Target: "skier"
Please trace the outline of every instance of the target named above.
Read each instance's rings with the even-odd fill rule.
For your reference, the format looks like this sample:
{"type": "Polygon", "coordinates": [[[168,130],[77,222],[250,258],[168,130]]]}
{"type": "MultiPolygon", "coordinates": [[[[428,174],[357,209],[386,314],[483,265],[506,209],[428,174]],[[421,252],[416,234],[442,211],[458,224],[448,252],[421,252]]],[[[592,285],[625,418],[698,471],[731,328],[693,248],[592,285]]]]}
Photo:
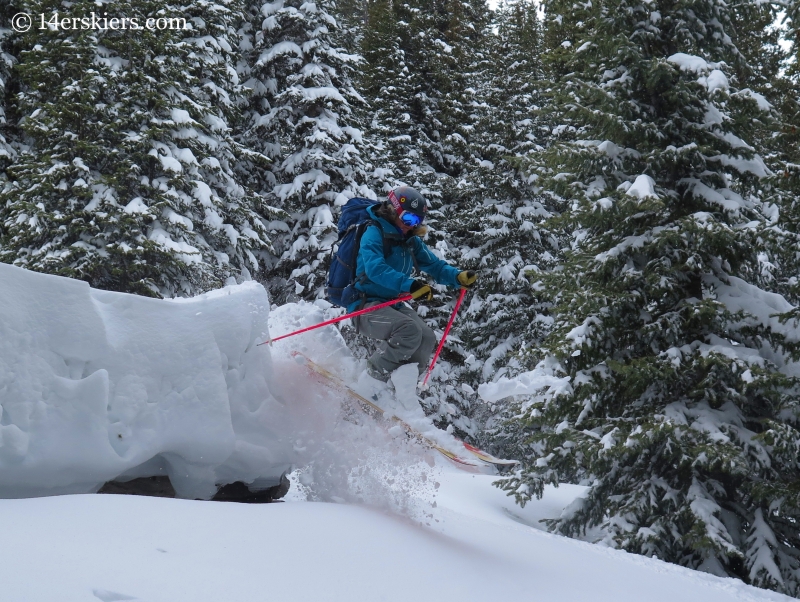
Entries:
{"type": "MultiPolygon", "coordinates": [[[[415,188],[401,186],[389,192],[387,201],[366,210],[373,222],[363,233],[357,257],[355,287],[361,294],[361,300],[348,305],[348,312],[378,304],[410,292],[414,299],[429,301],[433,298],[433,290],[425,281],[411,277],[413,268],[428,273],[437,283],[456,288],[460,287],[469,288],[475,284],[478,275],[473,271],[461,271],[433,255],[421,238],[428,229],[423,224],[427,210],[427,201],[415,188]],[[385,248],[384,238],[389,243],[385,248]]],[[[426,368],[437,341],[433,331],[409,305],[402,303],[356,317],[353,321],[358,333],[382,341],[367,363],[367,373],[374,378],[386,383],[394,370],[404,364],[416,363],[420,372],[426,368]]]]}

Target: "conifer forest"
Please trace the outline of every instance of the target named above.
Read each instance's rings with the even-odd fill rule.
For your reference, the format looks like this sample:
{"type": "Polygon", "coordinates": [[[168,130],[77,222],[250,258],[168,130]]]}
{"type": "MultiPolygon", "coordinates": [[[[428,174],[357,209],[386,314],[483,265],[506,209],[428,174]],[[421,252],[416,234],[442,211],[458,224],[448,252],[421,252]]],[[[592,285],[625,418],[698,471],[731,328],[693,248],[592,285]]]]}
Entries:
{"type": "MultiPolygon", "coordinates": [[[[800,0],[503,0],[497,5],[471,0],[0,0],[0,260],[26,269],[80,279],[97,288],[154,297],[187,297],[251,278],[265,285],[274,305],[322,299],[340,208],[352,196],[381,199],[397,184],[413,185],[431,202],[426,242],[442,259],[481,276],[467,296],[441,358],[448,377],[435,379],[422,401],[439,426],[523,464],[497,484],[523,505],[554,483],[588,485],[590,493],[548,524],[550,531],[650,556],[800,598],[800,0]],[[524,391],[487,403],[476,394],[481,385],[515,380],[524,391]],[[11,21],[19,12],[35,16],[28,30],[11,21]],[[149,17],[164,28],[141,26],[149,17]]],[[[440,335],[454,305],[454,294],[437,285],[435,299],[417,310],[440,335]]],[[[350,346],[364,358],[371,343],[344,326],[350,346]]]]}

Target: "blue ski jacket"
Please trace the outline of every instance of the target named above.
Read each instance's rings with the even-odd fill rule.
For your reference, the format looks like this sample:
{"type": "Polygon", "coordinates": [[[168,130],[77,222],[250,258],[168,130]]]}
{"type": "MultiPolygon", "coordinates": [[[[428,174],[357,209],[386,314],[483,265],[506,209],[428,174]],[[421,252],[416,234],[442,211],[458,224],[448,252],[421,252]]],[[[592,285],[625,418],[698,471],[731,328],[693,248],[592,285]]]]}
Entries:
{"type": "MultiPolygon", "coordinates": [[[[389,254],[385,258],[383,237],[378,228],[382,228],[385,236],[389,239],[404,241],[402,234],[397,227],[386,220],[376,216],[371,206],[366,212],[379,225],[370,225],[363,234],[360,243],[356,266],[355,288],[366,294],[366,302],[390,300],[410,291],[413,280],[410,276],[414,268],[414,258],[419,269],[430,275],[437,283],[456,288],[460,286],[457,280],[459,270],[433,255],[427,245],[417,236],[412,236],[403,243],[391,245],[389,254]]],[[[361,302],[357,301],[348,306],[347,311],[351,312],[357,309],[361,302]]]]}

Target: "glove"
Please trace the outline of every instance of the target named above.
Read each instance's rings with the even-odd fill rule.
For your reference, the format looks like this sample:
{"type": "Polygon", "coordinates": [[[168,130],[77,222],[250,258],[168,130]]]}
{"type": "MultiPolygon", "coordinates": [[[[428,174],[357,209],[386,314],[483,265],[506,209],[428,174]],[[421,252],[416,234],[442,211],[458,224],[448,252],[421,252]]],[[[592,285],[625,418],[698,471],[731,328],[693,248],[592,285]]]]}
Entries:
{"type": "Polygon", "coordinates": [[[477,273],[472,270],[466,270],[468,271],[463,271],[458,274],[457,280],[460,285],[465,288],[471,288],[475,283],[477,279],[477,273]]]}
{"type": "Polygon", "coordinates": [[[410,288],[410,292],[413,299],[418,299],[424,301],[431,301],[433,298],[433,292],[429,285],[427,285],[424,281],[418,280],[414,280],[410,288]]]}

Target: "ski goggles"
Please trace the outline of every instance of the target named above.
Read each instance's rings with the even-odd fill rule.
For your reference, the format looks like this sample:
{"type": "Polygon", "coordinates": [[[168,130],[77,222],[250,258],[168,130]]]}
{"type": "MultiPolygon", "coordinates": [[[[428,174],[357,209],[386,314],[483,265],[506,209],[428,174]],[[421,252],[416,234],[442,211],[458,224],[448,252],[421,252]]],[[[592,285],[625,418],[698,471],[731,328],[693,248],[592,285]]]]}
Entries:
{"type": "Polygon", "coordinates": [[[400,215],[400,219],[403,224],[409,227],[415,227],[421,224],[423,220],[423,218],[416,214],[407,211],[403,211],[400,215]]]}

